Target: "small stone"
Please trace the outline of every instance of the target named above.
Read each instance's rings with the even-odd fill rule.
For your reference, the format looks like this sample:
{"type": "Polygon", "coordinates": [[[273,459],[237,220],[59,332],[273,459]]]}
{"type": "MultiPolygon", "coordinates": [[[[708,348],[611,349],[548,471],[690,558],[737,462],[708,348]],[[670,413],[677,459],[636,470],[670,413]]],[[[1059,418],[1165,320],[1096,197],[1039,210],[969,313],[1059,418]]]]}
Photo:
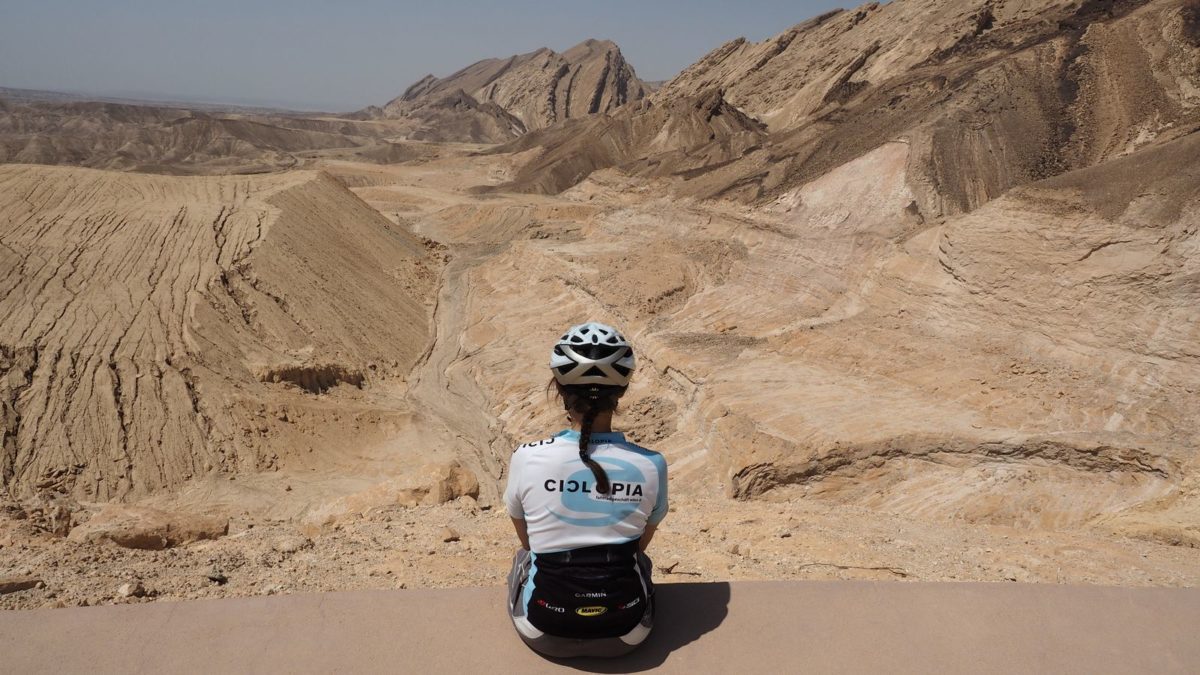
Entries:
{"type": "Polygon", "coordinates": [[[24,578],[0,578],[0,595],[18,592],[35,588],[37,588],[39,583],[42,583],[40,579],[29,577],[24,578]]]}
{"type": "Polygon", "coordinates": [[[220,569],[215,569],[206,574],[207,579],[219,585],[223,585],[228,582],[228,578],[220,569]]]}
{"type": "Polygon", "coordinates": [[[726,548],[727,552],[733,555],[742,555],[742,549],[740,544],[735,542],[730,544],[726,548]]]}
{"type": "Polygon", "coordinates": [[[440,533],[441,540],[444,542],[456,542],[460,541],[460,534],[452,528],[448,527],[444,527],[440,533]]]}
{"type": "Polygon", "coordinates": [[[778,537],[781,538],[790,538],[793,534],[789,531],[785,530],[778,533],[778,537]]]}
{"type": "Polygon", "coordinates": [[[117,591],[117,595],[124,598],[139,597],[143,597],[147,595],[146,589],[144,587],[140,582],[127,582],[118,587],[117,591]]]}
{"type": "Polygon", "coordinates": [[[285,486],[285,491],[290,492],[294,489],[292,487],[290,484],[285,486]]]}

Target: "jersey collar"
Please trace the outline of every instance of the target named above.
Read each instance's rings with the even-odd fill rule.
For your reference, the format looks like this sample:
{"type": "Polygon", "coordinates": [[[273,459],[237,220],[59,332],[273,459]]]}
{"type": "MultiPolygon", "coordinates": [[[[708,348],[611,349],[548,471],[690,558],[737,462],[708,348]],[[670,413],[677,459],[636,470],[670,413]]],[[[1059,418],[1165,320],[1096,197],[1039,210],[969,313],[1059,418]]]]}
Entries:
{"type": "MultiPolygon", "coordinates": [[[[593,432],[590,439],[595,442],[625,442],[625,435],[621,432],[593,432]]],[[[566,429],[555,434],[555,437],[562,438],[573,441],[578,441],[580,437],[580,433],[572,429],[566,429]]]]}

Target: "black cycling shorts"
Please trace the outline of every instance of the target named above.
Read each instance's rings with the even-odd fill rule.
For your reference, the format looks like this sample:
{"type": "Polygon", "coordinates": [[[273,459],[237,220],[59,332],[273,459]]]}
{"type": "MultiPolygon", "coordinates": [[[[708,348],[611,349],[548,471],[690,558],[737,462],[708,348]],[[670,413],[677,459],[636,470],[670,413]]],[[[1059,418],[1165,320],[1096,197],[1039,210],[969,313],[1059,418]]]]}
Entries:
{"type": "Polygon", "coordinates": [[[639,553],[639,541],[624,544],[595,546],[562,552],[536,554],[532,568],[532,589],[527,608],[527,618],[534,627],[550,635],[581,639],[616,637],[629,633],[642,619],[652,598],[653,590],[649,572],[639,553]]]}

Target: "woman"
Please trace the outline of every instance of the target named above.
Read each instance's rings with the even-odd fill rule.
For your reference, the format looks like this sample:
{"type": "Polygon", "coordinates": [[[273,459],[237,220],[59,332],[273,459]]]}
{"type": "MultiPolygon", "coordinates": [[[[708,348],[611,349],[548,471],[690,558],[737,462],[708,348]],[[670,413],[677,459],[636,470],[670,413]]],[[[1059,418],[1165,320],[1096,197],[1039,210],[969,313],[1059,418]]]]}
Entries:
{"type": "Polygon", "coordinates": [[[653,591],[650,562],[644,552],[667,511],[667,468],[663,456],[630,443],[611,427],[613,415],[636,363],[630,345],[613,327],[591,322],[572,327],[554,346],[550,362],[554,383],[573,427],[552,437],[520,446],[511,458],[505,502],[521,543],[508,581],[511,617],[524,642],[548,656],[617,656],[631,651],[649,635],[653,616],[653,591]]]}

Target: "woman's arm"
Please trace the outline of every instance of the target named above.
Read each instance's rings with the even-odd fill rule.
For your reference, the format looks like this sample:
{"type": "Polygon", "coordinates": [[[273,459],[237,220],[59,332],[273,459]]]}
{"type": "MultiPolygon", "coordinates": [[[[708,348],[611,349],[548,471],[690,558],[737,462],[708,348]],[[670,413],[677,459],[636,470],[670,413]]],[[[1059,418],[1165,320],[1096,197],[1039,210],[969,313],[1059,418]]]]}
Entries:
{"type": "Polygon", "coordinates": [[[527,524],[524,519],[512,518],[511,519],[523,549],[530,550],[527,528],[527,524]]]}
{"type": "Polygon", "coordinates": [[[639,546],[639,550],[643,552],[647,549],[657,529],[657,525],[651,524],[647,524],[641,537],[639,546]]]}

